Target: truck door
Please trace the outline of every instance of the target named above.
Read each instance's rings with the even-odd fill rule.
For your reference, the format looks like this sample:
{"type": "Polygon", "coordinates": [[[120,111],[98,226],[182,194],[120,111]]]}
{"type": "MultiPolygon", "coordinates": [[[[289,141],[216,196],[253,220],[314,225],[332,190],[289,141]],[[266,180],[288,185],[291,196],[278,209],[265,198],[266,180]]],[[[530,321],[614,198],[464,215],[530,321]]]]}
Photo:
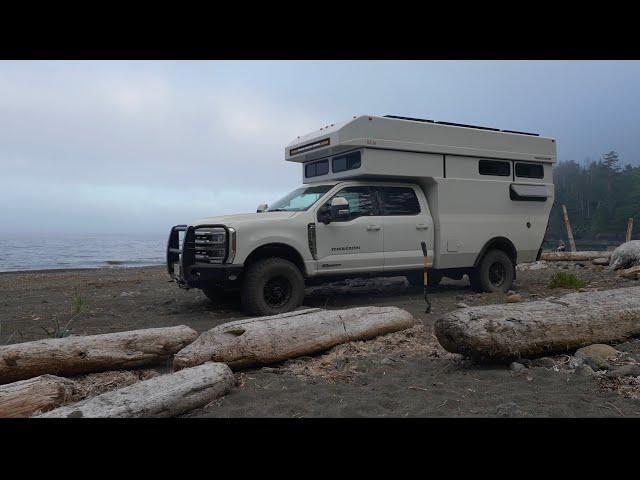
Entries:
{"type": "Polygon", "coordinates": [[[433,265],[434,241],[433,221],[424,195],[418,186],[377,186],[376,190],[378,195],[383,220],[384,236],[383,244],[384,252],[384,270],[418,269],[423,267],[423,254],[421,248],[421,242],[426,241],[429,258],[429,263],[433,265]]]}
{"type": "Polygon", "coordinates": [[[336,193],[324,204],[329,206],[333,197],[344,197],[349,203],[349,218],[325,224],[321,222],[316,222],[317,264],[317,274],[365,271],[382,271],[384,264],[383,241],[383,225],[374,193],[369,186],[347,186],[336,193]]]}

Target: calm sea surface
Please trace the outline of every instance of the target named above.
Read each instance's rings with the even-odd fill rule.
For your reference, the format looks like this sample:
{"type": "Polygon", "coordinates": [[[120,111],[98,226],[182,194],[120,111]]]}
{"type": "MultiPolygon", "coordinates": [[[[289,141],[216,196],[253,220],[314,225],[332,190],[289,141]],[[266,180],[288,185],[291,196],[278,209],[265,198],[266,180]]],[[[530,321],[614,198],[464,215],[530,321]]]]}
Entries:
{"type": "Polygon", "coordinates": [[[84,234],[78,235],[56,234],[28,235],[0,234],[0,272],[30,270],[80,268],[117,268],[139,266],[160,265],[164,263],[167,237],[162,235],[153,236],[84,234]]]}

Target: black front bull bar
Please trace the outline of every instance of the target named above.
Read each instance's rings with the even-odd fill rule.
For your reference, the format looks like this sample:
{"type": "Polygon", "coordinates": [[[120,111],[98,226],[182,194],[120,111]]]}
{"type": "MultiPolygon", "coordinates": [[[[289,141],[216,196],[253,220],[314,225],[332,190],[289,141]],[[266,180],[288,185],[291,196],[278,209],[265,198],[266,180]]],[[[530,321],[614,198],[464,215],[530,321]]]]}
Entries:
{"type": "Polygon", "coordinates": [[[181,288],[199,287],[203,282],[210,283],[223,283],[237,281],[242,271],[242,266],[224,263],[228,260],[232,247],[232,237],[227,226],[215,224],[194,225],[196,226],[178,225],[171,228],[167,246],[167,269],[170,276],[181,288]],[[196,264],[195,253],[195,230],[201,228],[225,228],[227,243],[225,257],[222,263],[209,264],[201,263],[196,264]],[[180,232],[184,232],[184,238],[180,246],[180,232]],[[175,271],[176,264],[179,270],[175,271]]]}

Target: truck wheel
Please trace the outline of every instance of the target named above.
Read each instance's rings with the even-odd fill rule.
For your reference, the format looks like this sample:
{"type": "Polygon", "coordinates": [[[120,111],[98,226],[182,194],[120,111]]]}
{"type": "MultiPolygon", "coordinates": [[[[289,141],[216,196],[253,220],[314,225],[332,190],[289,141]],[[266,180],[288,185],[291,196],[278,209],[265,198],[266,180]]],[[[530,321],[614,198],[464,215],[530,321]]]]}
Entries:
{"type": "Polygon", "coordinates": [[[305,286],[304,279],[299,269],[290,261],[280,258],[267,258],[256,262],[250,265],[246,273],[242,287],[241,298],[242,309],[246,314],[258,316],[273,315],[294,310],[303,303],[305,286]]]}
{"type": "MultiPolygon", "coordinates": [[[[421,271],[419,272],[412,272],[406,276],[407,280],[411,286],[417,287],[421,287],[424,285],[423,272],[421,271]]],[[[428,286],[433,287],[438,286],[442,278],[442,274],[435,270],[428,270],[428,286]]]]}
{"type": "Polygon", "coordinates": [[[473,290],[477,292],[507,292],[512,286],[514,278],[514,264],[508,255],[504,252],[500,250],[489,250],[484,256],[477,267],[469,275],[470,282],[473,290]]]}

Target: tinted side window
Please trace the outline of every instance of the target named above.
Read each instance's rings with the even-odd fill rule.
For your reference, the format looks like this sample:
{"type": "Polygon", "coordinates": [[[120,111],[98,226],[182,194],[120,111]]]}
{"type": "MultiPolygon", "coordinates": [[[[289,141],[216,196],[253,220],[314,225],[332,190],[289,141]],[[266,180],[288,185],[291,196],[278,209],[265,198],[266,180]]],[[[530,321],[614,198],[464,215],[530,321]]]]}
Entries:
{"type": "Polygon", "coordinates": [[[358,152],[353,152],[348,154],[335,157],[332,160],[332,171],[335,173],[360,168],[361,164],[361,154],[358,150],[358,152]]]}
{"type": "Polygon", "coordinates": [[[305,176],[308,178],[322,175],[326,175],[329,171],[329,167],[328,160],[324,160],[322,161],[316,162],[305,165],[305,176]]]}
{"type": "Polygon", "coordinates": [[[479,160],[479,175],[506,176],[511,176],[510,163],[511,162],[489,160],[479,160]]]}
{"type": "Polygon", "coordinates": [[[339,220],[342,221],[347,221],[352,220],[361,216],[371,216],[377,214],[372,192],[369,187],[346,187],[335,194],[326,205],[330,205],[333,198],[338,197],[343,197],[348,201],[349,205],[350,216],[348,220],[339,220]]]}
{"type": "Polygon", "coordinates": [[[420,213],[420,205],[414,190],[407,187],[377,187],[379,193],[382,206],[382,213],[387,216],[396,215],[416,215],[420,213]]]}
{"type": "Polygon", "coordinates": [[[528,178],[533,178],[540,179],[544,178],[544,172],[543,165],[539,164],[525,163],[515,163],[515,174],[517,177],[528,178]]]}

